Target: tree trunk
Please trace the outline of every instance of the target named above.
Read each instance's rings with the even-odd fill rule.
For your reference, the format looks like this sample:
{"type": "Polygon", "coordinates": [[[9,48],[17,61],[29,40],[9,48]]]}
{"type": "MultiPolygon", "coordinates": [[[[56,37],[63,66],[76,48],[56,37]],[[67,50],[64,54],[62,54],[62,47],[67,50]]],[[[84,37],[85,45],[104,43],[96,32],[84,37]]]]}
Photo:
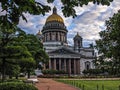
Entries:
{"type": "Polygon", "coordinates": [[[16,79],[18,79],[18,75],[16,75],[16,79]]]}
{"type": "Polygon", "coordinates": [[[30,71],[28,71],[28,78],[30,78],[30,71]]]}
{"type": "Polygon", "coordinates": [[[12,79],[12,75],[9,75],[9,79],[12,79]]]}
{"type": "Polygon", "coordinates": [[[5,79],[5,58],[3,58],[2,61],[2,68],[1,66],[2,72],[2,81],[6,80],[5,79]]]}

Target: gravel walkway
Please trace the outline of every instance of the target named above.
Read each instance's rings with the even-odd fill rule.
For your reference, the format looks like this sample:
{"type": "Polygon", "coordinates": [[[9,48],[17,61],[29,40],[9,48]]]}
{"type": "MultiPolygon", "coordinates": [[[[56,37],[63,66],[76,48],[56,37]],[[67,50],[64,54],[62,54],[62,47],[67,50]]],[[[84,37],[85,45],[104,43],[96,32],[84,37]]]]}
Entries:
{"type": "Polygon", "coordinates": [[[66,84],[52,80],[52,79],[43,78],[39,78],[39,83],[36,83],[36,88],[37,86],[38,90],[80,90],[76,88],[66,84]]]}

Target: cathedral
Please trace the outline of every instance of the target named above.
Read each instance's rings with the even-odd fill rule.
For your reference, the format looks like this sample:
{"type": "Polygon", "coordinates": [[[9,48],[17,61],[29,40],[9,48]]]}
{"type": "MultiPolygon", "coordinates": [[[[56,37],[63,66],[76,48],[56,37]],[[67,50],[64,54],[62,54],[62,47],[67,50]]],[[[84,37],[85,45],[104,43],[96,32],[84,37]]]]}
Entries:
{"type": "Polygon", "coordinates": [[[64,21],[61,16],[60,17],[57,13],[57,10],[54,6],[52,15],[49,16],[46,20],[45,24],[42,29],[37,33],[37,37],[40,39],[43,44],[45,50],[49,56],[49,65],[47,65],[43,68],[46,69],[51,69],[60,71],[62,70],[69,74],[76,75],[82,75],[84,70],[93,69],[94,67],[93,60],[95,60],[95,58],[94,49],[90,47],[83,47],[82,44],[82,40],[83,40],[81,36],[77,33],[76,34],[73,39],[74,43],[74,45],[73,46],[69,46],[67,42],[67,35],[68,31],[64,23],[64,21]]]}

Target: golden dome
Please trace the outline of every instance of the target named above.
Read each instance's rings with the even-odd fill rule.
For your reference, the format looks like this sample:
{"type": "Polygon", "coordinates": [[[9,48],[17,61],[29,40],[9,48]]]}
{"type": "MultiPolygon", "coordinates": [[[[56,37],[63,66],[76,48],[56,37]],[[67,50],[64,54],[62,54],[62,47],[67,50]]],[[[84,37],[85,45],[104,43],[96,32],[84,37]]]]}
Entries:
{"type": "Polygon", "coordinates": [[[60,18],[62,17],[56,14],[53,14],[51,15],[47,18],[46,22],[55,21],[62,22],[63,23],[64,22],[62,18],[60,18]]]}
{"type": "Polygon", "coordinates": [[[46,21],[46,22],[55,21],[61,22],[64,23],[64,21],[61,16],[60,17],[57,13],[57,10],[54,6],[53,10],[53,14],[48,17],[46,21]]]}

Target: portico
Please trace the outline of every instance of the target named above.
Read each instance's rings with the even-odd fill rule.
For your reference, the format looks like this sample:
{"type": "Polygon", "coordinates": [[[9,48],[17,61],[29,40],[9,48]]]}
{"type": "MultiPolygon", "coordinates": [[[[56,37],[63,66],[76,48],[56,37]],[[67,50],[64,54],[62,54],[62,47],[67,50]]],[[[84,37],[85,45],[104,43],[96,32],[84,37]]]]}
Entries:
{"type": "Polygon", "coordinates": [[[74,59],[70,58],[50,58],[49,63],[49,69],[57,70],[61,71],[62,70],[66,72],[66,73],[75,74],[80,74],[80,59],[78,58],[72,58],[74,59]]]}
{"type": "Polygon", "coordinates": [[[61,48],[61,49],[51,52],[48,53],[50,58],[49,61],[49,69],[57,70],[61,71],[62,70],[66,72],[66,73],[73,74],[80,74],[80,55],[79,55],[76,53],[71,52],[70,50],[66,50],[65,48],[61,48]],[[61,51],[61,54],[58,52],[61,51]]]}

